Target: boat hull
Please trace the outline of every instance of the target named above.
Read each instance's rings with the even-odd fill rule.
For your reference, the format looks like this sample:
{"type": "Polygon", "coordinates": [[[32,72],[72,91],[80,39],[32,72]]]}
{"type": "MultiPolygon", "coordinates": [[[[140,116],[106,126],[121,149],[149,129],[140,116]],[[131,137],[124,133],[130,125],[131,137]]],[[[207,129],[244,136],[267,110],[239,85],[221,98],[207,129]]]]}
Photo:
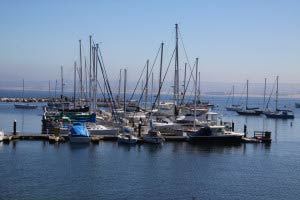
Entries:
{"type": "Polygon", "coordinates": [[[229,111],[241,111],[241,108],[235,107],[226,107],[226,110],[229,111]]]}
{"type": "Polygon", "coordinates": [[[252,116],[258,116],[262,114],[262,111],[257,111],[252,110],[248,111],[236,111],[239,115],[252,116]]]}
{"type": "Polygon", "coordinates": [[[280,119],[294,119],[294,115],[286,115],[276,114],[272,114],[264,113],[267,118],[280,119]]]}

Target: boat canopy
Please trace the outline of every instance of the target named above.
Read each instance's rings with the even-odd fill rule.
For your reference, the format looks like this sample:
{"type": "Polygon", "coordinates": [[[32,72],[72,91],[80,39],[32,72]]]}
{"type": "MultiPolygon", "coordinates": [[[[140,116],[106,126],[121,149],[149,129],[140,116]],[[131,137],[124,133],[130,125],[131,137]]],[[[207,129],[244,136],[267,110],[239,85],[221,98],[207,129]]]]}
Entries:
{"type": "Polygon", "coordinates": [[[90,134],[86,127],[86,126],[79,124],[74,124],[71,129],[70,131],[72,135],[79,136],[86,136],[86,137],[90,136],[90,134]]]}

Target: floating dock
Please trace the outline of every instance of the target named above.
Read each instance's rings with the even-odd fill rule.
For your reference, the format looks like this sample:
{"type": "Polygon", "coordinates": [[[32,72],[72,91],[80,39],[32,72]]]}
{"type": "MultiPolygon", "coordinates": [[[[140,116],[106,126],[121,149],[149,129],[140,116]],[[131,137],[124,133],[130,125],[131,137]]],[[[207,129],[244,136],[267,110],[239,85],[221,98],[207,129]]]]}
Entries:
{"type": "MultiPolygon", "coordinates": [[[[53,134],[15,134],[17,135],[11,134],[6,134],[4,137],[3,142],[8,142],[14,140],[29,140],[44,141],[48,141],[51,143],[61,142],[65,142],[69,140],[69,139],[67,134],[62,134],[58,136],[56,136],[53,134]]],[[[92,135],[91,138],[91,142],[94,143],[99,143],[99,141],[117,141],[117,135],[92,135]]],[[[185,136],[163,136],[167,142],[183,142],[187,141],[187,137],[185,136]]],[[[143,139],[139,139],[139,143],[143,143],[143,139]]]]}

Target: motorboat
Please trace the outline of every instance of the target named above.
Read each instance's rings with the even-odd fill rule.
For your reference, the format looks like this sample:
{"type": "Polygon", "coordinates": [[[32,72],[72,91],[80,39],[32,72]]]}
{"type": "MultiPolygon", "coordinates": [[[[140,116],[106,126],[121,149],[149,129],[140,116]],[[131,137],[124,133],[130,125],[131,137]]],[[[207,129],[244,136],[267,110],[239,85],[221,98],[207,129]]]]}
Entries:
{"type": "Polygon", "coordinates": [[[226,130],[225,126],[207,126],[203,127],[199,128],[201,129],[196,129],[186,130],[184,131],[188,137],[189,142],[208,142],[233,143],[238,143],[242,142],[242,138],[244,135],[244,133],[240,133],[229,131],[226,130]]]}
{"type": "Polygon", "coordinates": [[[85,125],[84,125],[80,123],[74,123],[70,130],[69,137],[70,142],[73,143],[89,143],[90,141],[90,134],[85,125]]]}

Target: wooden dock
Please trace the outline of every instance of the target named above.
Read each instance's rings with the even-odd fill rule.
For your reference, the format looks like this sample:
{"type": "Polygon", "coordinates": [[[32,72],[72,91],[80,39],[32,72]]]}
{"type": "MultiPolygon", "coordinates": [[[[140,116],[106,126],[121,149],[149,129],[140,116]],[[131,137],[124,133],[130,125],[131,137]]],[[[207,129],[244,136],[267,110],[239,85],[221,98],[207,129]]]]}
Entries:
{"type": "MultiPolygon", "coordinates": [[[[15,135],[11,134],[7,134],[5,135],[3,140],[4,142],[8,142],[14,140],[22,140],[41,141],[48,141],[51,143],[65,142],[69,140],[68,135],[66,134],[62,134],[58,136],[56,136],[53,134],[24,134],[20,133],[15,135]]],[[[91,142],[95,144],[99,143],[101,141],[117,141],[117,136],[115,135],[92,135],[91,138],[91,142]]],[[[187,141],[187,137],[183,136],[172,136],[168,135],[170,136],[162,136],[164,137],[166,142],[183,142],[187,141]]],[[[142,138],[141,140],[140,138],[139,143],[143,143],[143,142],[142,138]]]]}

